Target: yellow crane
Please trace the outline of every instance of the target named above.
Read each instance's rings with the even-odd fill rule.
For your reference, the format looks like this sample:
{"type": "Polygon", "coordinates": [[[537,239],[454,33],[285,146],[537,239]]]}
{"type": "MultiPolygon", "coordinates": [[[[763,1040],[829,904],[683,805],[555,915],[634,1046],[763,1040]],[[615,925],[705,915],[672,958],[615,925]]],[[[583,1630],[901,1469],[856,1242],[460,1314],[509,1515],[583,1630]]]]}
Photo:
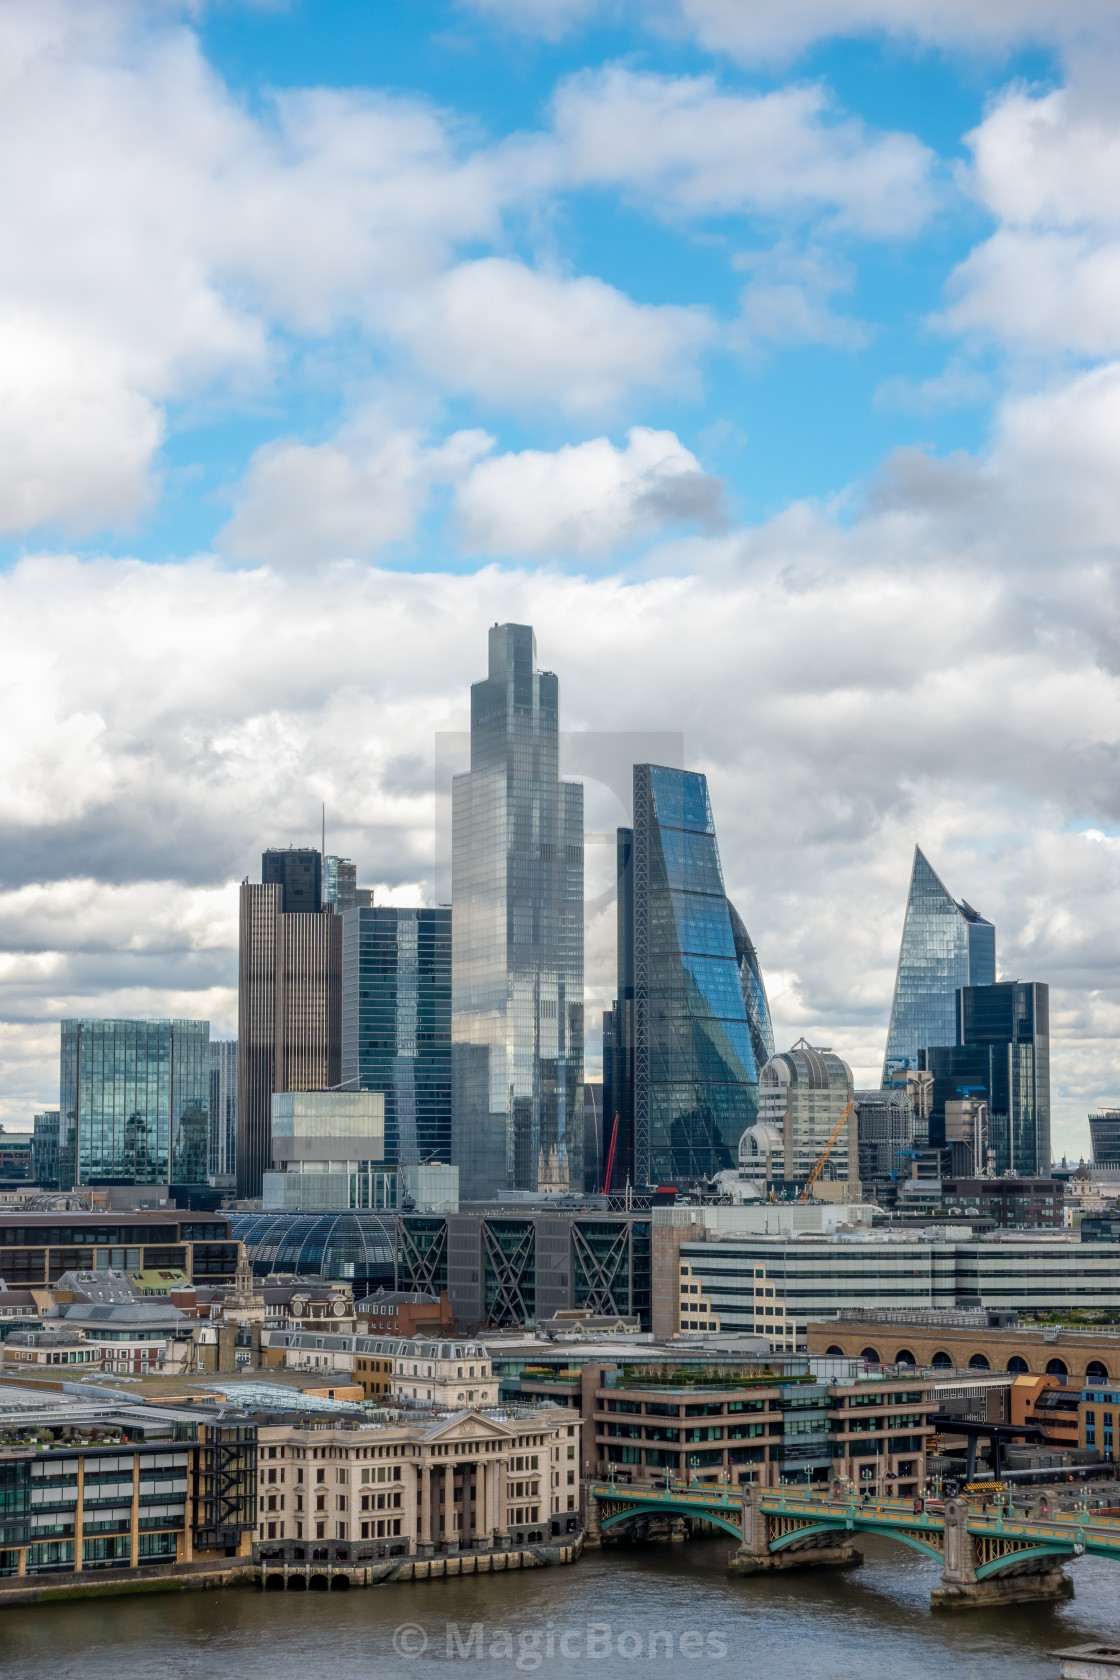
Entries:
{"type": "Polygon", "coordinates": [[[835,1145],[855,1105],[854,1100],[847,1104],[842,1114],[836,1123],[802,1190],[796,1199],[797,1204],[806,1203],[809,1199],[814,1187],[824,1168],[835,1145]]]}

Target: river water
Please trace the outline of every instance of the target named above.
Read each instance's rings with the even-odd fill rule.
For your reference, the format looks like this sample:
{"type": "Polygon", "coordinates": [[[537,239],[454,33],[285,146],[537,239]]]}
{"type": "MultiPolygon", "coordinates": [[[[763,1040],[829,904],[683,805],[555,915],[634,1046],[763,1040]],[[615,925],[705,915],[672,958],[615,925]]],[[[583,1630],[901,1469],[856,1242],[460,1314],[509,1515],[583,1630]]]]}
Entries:
{"type": "Polygon", "coordinates": [[[1100,1559],[1082,1558],[1071,1566],[1078,1597],[1059,1607],[1021,1605],[998,1612],[930,1612],[928,1598],[938,1568],[893,1542],[863,1536],[864,1566],[731,1580],[723,1572],[729,1546],[722,1541],[604,1548],[571,1567],[382,1587],[344,1593],[263,1594],[247,1588],[0,1610],[0,1675],[5,1680],[332,1680],[463,1680],[474,1674],[642,1680],[703,1670],[705,1680],[757,1674],[768,1680],[1053,1680],[1061,1665],[1048,1653],[1060,1645],[1120,1638],[1120,1569],[1100,1559]]]}

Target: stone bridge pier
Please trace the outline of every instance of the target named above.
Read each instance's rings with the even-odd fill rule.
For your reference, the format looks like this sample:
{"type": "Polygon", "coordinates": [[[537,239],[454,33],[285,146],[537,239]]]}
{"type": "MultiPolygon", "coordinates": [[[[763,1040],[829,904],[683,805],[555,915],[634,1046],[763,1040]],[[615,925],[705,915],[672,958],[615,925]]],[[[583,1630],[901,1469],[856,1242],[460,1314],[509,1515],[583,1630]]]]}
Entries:
{"type": "Polygon", "coordinates": [[[968,1527],[968,1507],[962,1499],[948,1499],[944,1506],[944,1568],[940,1586],[931,1592],[931,1608],[994,1607],[1015,1603],[1070,1599],[1074,1596],[1074,1582],[1063,1570],[1061,1557],[1037,1555],[1037,1546],[970,1534],[968,1527]],[[1013,1559],[1020,1549],[1028,1554],[1021,1563],[1002,1563],[1003,1557],[1013,1559]]]}
{"type": "Polygon", "coordinates": [[[814,1524],[795,1520],[790,1523],[763,1510],[763,1489],[747,1484],[743,1489],[741,1546],[729,1559],[728,1574],[738,1576],[749,1575],[814,1566],[852,1566],[863,1562],[862,1555],[852,1543],[834,1528],[822,1530],[814,1524]],[[774,1540],[780,1542],[780,1550],[770,1550],[774,1540]]]}

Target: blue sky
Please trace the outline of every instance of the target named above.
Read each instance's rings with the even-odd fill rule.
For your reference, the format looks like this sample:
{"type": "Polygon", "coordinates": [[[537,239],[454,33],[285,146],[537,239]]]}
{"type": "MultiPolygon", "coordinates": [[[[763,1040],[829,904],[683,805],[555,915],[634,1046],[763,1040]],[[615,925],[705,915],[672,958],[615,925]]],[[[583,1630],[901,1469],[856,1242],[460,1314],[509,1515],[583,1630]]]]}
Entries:
{"type": "MultiPolygon", "coordinates": [[[[433,736],[462,728],[494,620],[533,623],[542,665],[559,673],[564,727],[683,732],[687,763],[708,773],[728,885],[759,950],[781,1044],[804,1034],[845,1054],[862,1082],[878,1078],[914,842],[955,892],[997,922],[1001,972],[1050,981],[1054,1002],[1055,1143],[1079,1152],[1089,1107],[1120,1102],[1120,127],[1115,98],[1120,45],[1112,0],[482,0],[9,0],[0,10],[0,1004],[0,1120],[18,1123],[57,1095],[58,1018],[70,1014],[197,1014],[228,1034],[236,1021],[236,888],[267,845],[313,840],[325,800],[334,844],[384,900],[424,902],[434,895],[433,736]]],[[[589,1018],[611,1001],[614,924],[605,910],[586,928],[589,1018]]],[[[590,789],[599,828],[621,815],[590,789]]]]}

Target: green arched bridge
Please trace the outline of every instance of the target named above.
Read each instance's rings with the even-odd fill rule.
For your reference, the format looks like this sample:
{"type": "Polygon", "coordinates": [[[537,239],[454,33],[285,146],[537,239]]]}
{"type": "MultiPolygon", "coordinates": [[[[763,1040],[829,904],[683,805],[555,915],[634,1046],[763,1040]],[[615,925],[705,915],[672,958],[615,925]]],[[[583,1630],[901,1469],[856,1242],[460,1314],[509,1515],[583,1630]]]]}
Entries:
{"type": "Polygon", "coordinates": [[[814,1564],[843,1564],[861,1561],[853,1541],[859,1533],[891,1537],[942,1565],[941,1585],[931,1596],[935,1606],[1003,1603],[1072,1596],[1072,1582],[1062,1569],[1063,1561],[1088,1552],[1120,1561],[1120,1520],[1086,1511],[1049,1514],[1053,1494],[1035,1493],[1008,1511],[992,1504],[987,1511],[978,1497],[945,1500],[944,1504],[915,1512],[913,1501],[887,1498],[868,1502],[822,1490],[745,1486],[740,1490],[695,1483],[658,1488],[604,1481],[590,1484],[592,1527],[604,1533],[653,1518],[698,1518],[726,1531],[741,1543],[729,1566],[734,1574],[749,1574],[814,1564]]]}

